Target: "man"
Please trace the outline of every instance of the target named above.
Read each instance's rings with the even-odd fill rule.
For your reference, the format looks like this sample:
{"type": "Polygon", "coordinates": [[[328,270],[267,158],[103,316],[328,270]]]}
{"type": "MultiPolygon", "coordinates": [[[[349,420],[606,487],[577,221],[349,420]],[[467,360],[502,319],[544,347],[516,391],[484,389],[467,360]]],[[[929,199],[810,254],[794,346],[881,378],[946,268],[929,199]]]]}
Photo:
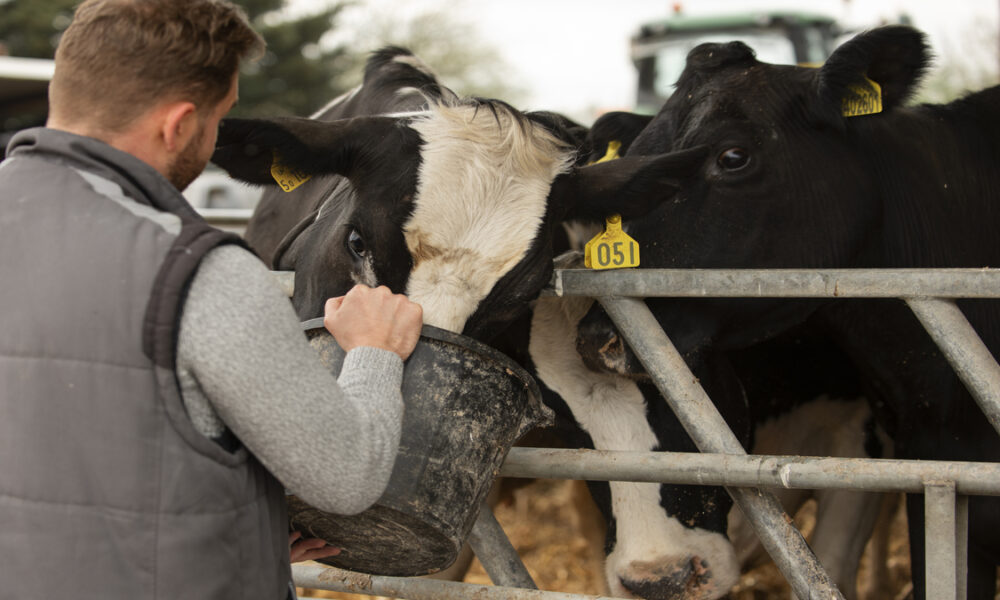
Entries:
{"type": "MultiPolygon", "coordinates": [[[[205,225],[178,192],[201,172],[213,150],[218,122],[236,101],[238,64],[263,46],[241,11],[223,0],[85,0],[57,48],[48,125],[15,135],[0,166],[0,485],[0,598],[285,598],[289,590],[289,540],[284,498],[286,488],[322,510],[355,514],[379,498],[391,473],[400,434],[402,363],[415,346],[421,323],[420,307],[385,289],[358,288],[326,304],[325,325],[348,353],[338,381],[325,370],[299,330],[296,316],[262,264],[231,237],[205,225]]],[[[328,556],[337,550],[297,543],[296,558],[328,556]]]]}

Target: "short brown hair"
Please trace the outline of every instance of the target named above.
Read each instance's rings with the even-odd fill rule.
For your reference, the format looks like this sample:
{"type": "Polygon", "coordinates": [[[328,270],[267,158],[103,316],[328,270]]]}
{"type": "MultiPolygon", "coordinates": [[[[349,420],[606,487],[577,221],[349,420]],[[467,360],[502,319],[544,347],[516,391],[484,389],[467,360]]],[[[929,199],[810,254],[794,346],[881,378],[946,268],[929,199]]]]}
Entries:
{"type": "Polygon", "coordinates": [[[119,132],[162,100],[189,100],[202,109],[214,106],[225,97],[242,60],[263,50],[264,41],[251,27],[243,10],[224,0],[86,0],[77,9],[72,22],[61,38],[55,57],[55,72],[49,88],[51,110],[63,121],[82,121],[109,132],[119,132]]]}

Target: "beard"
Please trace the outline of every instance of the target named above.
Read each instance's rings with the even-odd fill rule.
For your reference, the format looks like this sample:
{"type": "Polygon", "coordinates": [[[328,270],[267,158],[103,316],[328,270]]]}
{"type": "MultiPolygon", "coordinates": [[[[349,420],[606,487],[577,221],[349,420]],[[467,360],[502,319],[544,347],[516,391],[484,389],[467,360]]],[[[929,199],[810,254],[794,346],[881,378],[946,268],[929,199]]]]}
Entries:
{"type": "Polygon", "coordinates": [[[183,191],[192,181],[200,175],[209,161],[199,156],[199,151],[207,131],[203,127],[197,135],[191,139],[174,160],[167,168],[167,178],[179,191],[183,191]]]}

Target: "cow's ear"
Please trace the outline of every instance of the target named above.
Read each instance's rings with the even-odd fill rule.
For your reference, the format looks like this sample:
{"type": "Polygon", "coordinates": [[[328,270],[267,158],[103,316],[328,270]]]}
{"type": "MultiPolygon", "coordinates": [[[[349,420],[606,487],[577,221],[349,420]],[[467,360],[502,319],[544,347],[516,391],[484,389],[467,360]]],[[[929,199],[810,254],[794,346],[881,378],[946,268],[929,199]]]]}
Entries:
{"type": "Polygon", "coordinates": [[[644,129],[653,119],[653,115],[643,115],[620,111],[613,111],[602,115],[594,122],[589,131],[582,154],[586,156],[586,163],[596,162],[608,154],[609,144],[615,142],[619,144],[617,154],[622,156],[626,154],[632,143],[644,129]]]}
{"type": "Polygon", "coordinates": [[[701,146],[667,154],[627,157],[577,168],[556,178],[553,183],[550,200],[563,216],[563,220],[576,220],[592,222],[602,222],[611,215],[618,214],[626,220],[643,216],[673,196],[683,181],[695,175],[698,171],[707,153],[707,147],[701,146]]]}
{"type": "Polygon", "coordinates": [[[236,179],[257,184],[277,184],[271,168],[275,163],[302,176],[325,174],[337,174],[349,176],[362,159],[364,143],[383,139],[396,128],[395,120],[383,117],[367,117],[328,122],[304,118],[287,117],[267,119],[251,119],[229,118],[221,121],[215,151],[211,160],[236,179]]]}
{"type": "MultiPolygon", "coordinates": [[[[831,115],[851,116],[849,105],[853,103],[867,104],[876,92],[880,95],[881,111],[887,111],[901,105],[913,94],[930,60],[928,47],[923,33],[910,27],[897,25],[878,28],[860,34],[838,47],[821,68],[817,80],[817,91],[821,103],[831,115]],[[878,84],[877,91],[866,79],[878,84]]],[[[867,114],[863,111],[855,114],[867,114]]]]}

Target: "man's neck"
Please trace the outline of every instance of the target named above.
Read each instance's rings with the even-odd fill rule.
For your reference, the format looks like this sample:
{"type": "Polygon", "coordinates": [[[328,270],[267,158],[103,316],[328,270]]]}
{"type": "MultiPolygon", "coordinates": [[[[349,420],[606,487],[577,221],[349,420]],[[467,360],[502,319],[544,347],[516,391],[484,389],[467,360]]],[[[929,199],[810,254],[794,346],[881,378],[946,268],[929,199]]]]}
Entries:
{"type": "Polygon", "coordinates": [[[155,130],[141,122],[121,132],[109,132],[103,129],[94,127],[86,123],[67,123],[51,117],[46,123],[46,127],[82,136],[93,138],[103,142],[114,148],[132,155],[145,162],[165,176],[167,175],[168,159],[157,152],[156,135],[155,130]]]}

